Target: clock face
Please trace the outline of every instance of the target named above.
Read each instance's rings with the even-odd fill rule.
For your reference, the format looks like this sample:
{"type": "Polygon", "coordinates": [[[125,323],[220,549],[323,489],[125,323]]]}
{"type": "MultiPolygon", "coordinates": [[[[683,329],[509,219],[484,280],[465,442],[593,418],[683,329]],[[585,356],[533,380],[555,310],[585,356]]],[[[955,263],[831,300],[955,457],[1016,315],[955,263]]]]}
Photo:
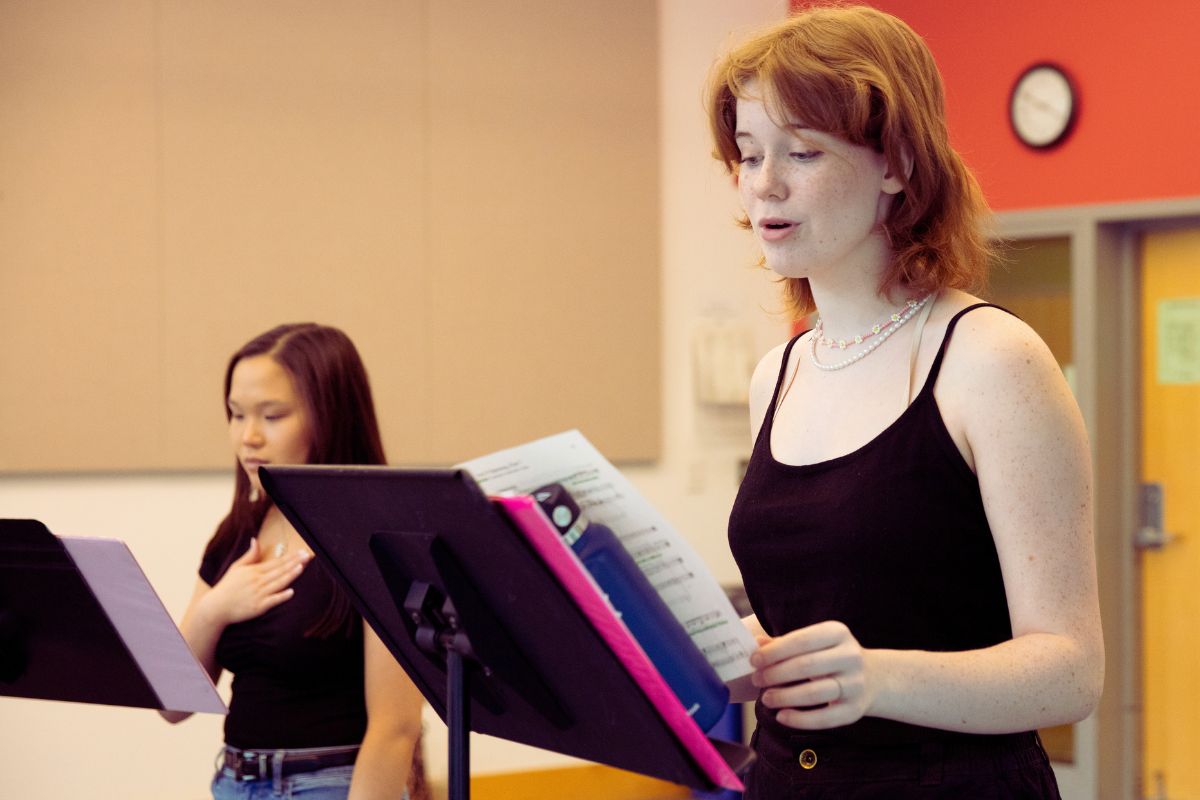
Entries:
{"type": "Polygon", "coordinates": [[[1010,100],[1010,119],[1014,132],[1023,143],[1034,148],[1046,148],[1060,143],[1070,131],[1075,119],[1076,107],[1076,94],[1073,84],[1062,69],[1052,64],[1039,64],[1030,68],[1023,73],[1015,85],[1010,100]]]}

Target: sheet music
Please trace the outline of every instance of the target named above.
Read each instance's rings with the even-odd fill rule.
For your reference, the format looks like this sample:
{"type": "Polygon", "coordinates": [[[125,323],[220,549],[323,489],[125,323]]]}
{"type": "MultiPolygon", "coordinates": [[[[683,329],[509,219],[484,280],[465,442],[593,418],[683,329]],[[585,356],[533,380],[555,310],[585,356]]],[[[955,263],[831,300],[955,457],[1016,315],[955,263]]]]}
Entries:
{"type": "Polygon", "coordinates": [[[496,495],[507,493],[526,494],[547,483],[560,483],[566,488],[589,519],[611,528],[723,681],[728,682],[751,673],[748,657],[756,647],[753,637],[739,619],[731,603],[702,560],[671,525],[579,431],[574,430],[461,463],[486,493],[496,495]]]}
{"type": "Polygon", "coordinates": [[[102,606],[164,708],[168,710],[226,714],[227,710],[206,671],[198,662],[126,545],[115,539],[75,537],[59,537],[102,606]]]}

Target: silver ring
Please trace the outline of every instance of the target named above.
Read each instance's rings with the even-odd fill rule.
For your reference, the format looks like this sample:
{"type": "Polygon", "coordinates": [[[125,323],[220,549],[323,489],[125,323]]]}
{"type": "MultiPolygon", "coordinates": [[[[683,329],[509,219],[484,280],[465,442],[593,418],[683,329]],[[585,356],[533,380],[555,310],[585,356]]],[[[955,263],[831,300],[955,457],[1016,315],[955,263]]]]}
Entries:
{"type": "Polygon", "coordinates": [[[843,687],[837,677],[831,675],[830,678],[836,685],[838,689],[838,693],[836,697],[830,703],[836,703],[843,699],[844,692],[843,687]]]}

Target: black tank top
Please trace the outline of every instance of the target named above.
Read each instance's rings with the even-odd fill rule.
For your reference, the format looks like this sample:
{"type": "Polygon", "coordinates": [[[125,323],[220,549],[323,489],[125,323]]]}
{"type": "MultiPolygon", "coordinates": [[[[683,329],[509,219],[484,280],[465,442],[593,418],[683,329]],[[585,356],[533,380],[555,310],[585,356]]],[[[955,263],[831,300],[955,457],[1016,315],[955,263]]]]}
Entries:
{"type": "MultiPolygon", "coordinates": [[[[233,674],[231,699],[224,727],[226,745],[244,749],[288,749],[360,744],[367,728],[362,620],[355,615],[349,632],[320,637],[305,635],[321,618],[330,602],[332,580],[320,563],[309,563],[293,583],[294,596],[257,617],[225,627],[220,636],[215,653],[218,664],[233,674]]],[[[223,576],[233,555],[245,552],[248,540],[204,554],[199,576],[211,587],[223,576]]]]}
{"type": "MultiPolygon", "coordinates": [[[[903,413],[874,439],[852,453],[815,464],[795,466],[779,463],[770,452],[773,419],[790,354],[799,336],[787,344],[771,404],[762,424],[729,521],[729,541],[754,612],[768,634],[777,635],[824,620],[843,621],[864,648],[958,651],[982,648],[1013,638],[1000,566],[975,475],[963,459],[943,422],[933,391],[951,335],[960,317],[981,304],[960,311],[950,322],[923,388],[903,413]]],[[[847,744],[886,745],[962,736],[869,716],[850,726],[812,734],[847,744]]],[[[760,733],[782,737],[797,733],[780,725],[759,705],[760,733]]]]}

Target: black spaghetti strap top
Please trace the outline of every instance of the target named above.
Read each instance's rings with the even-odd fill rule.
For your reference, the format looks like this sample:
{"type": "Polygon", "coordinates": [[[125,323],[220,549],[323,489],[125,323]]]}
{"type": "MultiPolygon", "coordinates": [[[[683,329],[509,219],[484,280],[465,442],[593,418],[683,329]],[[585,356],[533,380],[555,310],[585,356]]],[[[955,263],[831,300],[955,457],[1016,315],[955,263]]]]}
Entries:
{"type": "MultiPolygon", "coordinates": [[[[983,303],[963,310],[953,317],[924,385],[909,407],[878,436],[852,453],[815,464],[795,466],[779,463],[770,451],[773,418],[795,338],[787,345],[772,402],[763,422],[729,520],[729,541],[753,609],[765,630],[773,636],[828,619],[844,622],[865,648],[959,651],[991,646],[1013,637],[999,562],[976,478],[955,446],[932,394],[950,338],[960,317],[983,303]]],[[[884,745],[962,736],[876,718],[865,718],[852,725],[812,735],[848,744],[884,745]]],[[[760,733],[785,737],[797,733],[780,725],[759,706],[760,733]]]]}

